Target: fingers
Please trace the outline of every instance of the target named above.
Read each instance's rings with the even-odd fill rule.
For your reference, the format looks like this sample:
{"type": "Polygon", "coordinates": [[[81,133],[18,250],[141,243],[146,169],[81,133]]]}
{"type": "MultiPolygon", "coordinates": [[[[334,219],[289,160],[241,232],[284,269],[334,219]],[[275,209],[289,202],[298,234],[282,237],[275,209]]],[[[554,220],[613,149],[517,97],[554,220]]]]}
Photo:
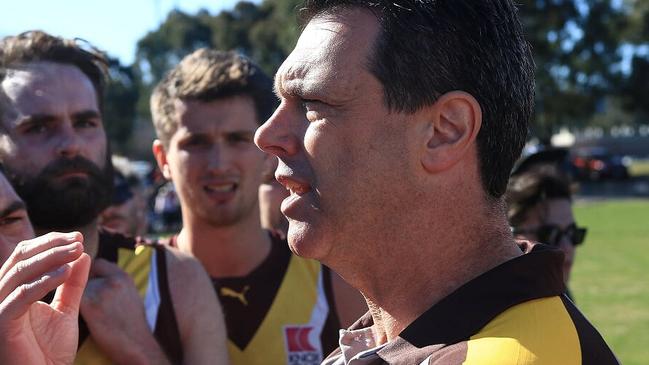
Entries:
{"type": "Polygon", "coordinates": [[[31,257],[16,262],[12,267],[8,267],[8,269],[0,279],[0,300],[8,295],[22,285],[40,277],[44,274],[55,270],[75,260],[83,253],[83,245],[79,241],[61,246],[56,246],[41,252],[31,257]]]}
{"type": "Polygon", "coordinates": [[[17,319],[24,315],[31,305],[41,299],[49,292],[53,290],[64,282],[70,276],[71,268],[66,264],[51,272],[45,273],[34,279],[28,282],[23,283],[14,289],[11,293],[0,301],[0,309],[3,319],[17,319]]]}
{"type": "Polygon", "coordinates": [[[82,297],[87,283],[91,262],[90,256],[84,253],[70,264],[71,270],[70,276],[65,281],[62,286],[58,287],[52,304],[53,308],[66,313],[75,315],[79,312],[80,302],[82,297]]]}
{"type": "Polygon", "coordinates": [[[5,262],[0,269],[0,278],[4,277],[7,271],[13,267],[19,262],[30,258],[38,254],[54,247],[70,244],[76,242],[83,242],[83,236],[78,232],[64,233],[52,232],[45,235],[37,237],[33,239],[20,242],[13,251],[9,258],[5,262]]]}

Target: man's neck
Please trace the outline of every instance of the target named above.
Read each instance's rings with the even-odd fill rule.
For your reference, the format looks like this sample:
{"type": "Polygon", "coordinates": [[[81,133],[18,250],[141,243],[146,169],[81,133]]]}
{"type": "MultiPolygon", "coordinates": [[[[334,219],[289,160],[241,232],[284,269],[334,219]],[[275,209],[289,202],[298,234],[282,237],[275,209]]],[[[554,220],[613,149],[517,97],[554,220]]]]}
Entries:
{"type": "Polygon", "coordinates": [[[179,249],[196,257],[203,265],[210,276],[215,278],[245,276],[261,264],[271,251],[271,240],[267,232],[261,228],[258,215],[254,215],[229,226],[216,226],[207,221],[194,217],[183,219],[183,228],[177,238],[177,244],[179,249]]]}
{"type": "MultiPolygon", "coordinates": [[[[99,235],[97,221],[96,219],[90,223],[84,226],[80,227],[76,227],[71,229],[61,230],[54,229],[55,231],[59,231],[66,232],[76,231],[80,232],[83,236],[84,240],[83,244],[84,246],[84,252],[88,254],[91,258],[95,258],[98,252],[99,240],[99,235]]],[[[37,235],[42,235],[52,231],[52,229],[42,229],[38,227],[34,227],[37,235]]]]}
{"type": "MultiPolygon", "coordinates": [[[[370,274],[355,278],[353,285],[359,289],[367,299],[374,322],[373,331],[377,343],[383,343],[394,339],[409,325],[428,309],[459,288],[483,273],[521,254],[513,240],[506,221],[499,222],[492,221],[477,222],[453,230],[449,224],[443,225],[449,228],[445,236],[439,228],[430,230],[417,237],[412,235],[402,242],[391,241],[392,250],[389,255],[379,253],[366,261],[372,261],[372,269],[355,270],[370,274]],[[395,264],[395,258],[399,259],[402,264],[395,264]],[[441,232],[436,235],[429,232],[441,232]]],[[[343,277],[347,277],[343,267],[340,271],[334,267],[343,277]]]]}

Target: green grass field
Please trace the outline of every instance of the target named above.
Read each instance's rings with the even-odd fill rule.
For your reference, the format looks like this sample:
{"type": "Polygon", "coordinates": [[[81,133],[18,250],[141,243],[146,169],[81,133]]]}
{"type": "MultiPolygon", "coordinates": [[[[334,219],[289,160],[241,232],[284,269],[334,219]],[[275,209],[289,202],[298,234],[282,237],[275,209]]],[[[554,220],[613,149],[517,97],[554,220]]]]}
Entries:
{"type": "Polygon", "coordinates": [[[588,227],[589,231],[585,244],[578,249],[570,286],[574,294],[577,305],[600,331],[624,365],[649,365],[649,200],[620,200],[593,202],[581,202],[576,205],[575,213],[578,223],[588,227]]]}

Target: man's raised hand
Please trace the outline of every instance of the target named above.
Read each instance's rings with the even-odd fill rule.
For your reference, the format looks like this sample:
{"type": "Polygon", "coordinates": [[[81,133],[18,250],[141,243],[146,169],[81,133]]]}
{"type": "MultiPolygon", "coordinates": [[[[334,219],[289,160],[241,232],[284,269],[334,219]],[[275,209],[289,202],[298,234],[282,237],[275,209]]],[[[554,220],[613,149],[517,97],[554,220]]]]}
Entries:
{"type": "MultiPolygon", "coordinates": [[[[71,364],[75,357],[78,344],[78,318],[80,301],[87,282],[91,258],[83,252],[83,236],[77,232],[67,234],[54,232],[18,244],[11,255],[0,269],[0,363],[8,365],[19,364],[53,364],[58,365],[71,364]],[[50,304],[38,301],[56,288],[54,299],[50,304]]],[[[1,239],[0,244],[8,244],[1,239]]]]}

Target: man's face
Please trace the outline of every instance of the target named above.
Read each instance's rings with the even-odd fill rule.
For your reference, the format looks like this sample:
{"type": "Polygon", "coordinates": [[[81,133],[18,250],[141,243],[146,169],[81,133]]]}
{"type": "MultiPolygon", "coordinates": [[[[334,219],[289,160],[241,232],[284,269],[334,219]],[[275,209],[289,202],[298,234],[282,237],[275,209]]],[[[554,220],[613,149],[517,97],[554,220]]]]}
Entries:
{"type": "Polygon", "coordinates": [[[389,241],[391,232],[398,232],[400,227],[384,226],[408,204],[411,174],[405,172],[411,162],[408,156],[413,153],[409,146],[408,115],[390,112],[385,105],[382,84],[367,70],[370,51],[378,32],[377,20],[368,12],[360,10],[346,10],[340,15],[315,17],[305,28],[294,50],[281,67],[276,77],[276,87],[282,102],[274,115],[257,131],[256,142],[262,150],[280,157],[276,177],[292,194],[282,202],[282,211],[289,220],[288,240],[292,250],[300,255],[329,263],[381,249],[378,244],[389,241]]]}
{"type": "Polygon", "coordinates": [[[170,140],[165,156],[169,178],[172,179],[179,196],[184,216],[206,221],[215,226],[229,226],[247,219],[259,220],[257,192],[262,180],[263,169],[266,156],[253,144],[253,136],[258,125],[254,105],[251,98],[244,96],[237,96],[206,102],[190,100],[184,101],[176,100],[178,128],[170,140]]]}
{"type": "Polygon", "coordinates": [[[146,223],[146,215],[145,217],[146,203],[142,195],[134,192],[134,195],[129,199],[118,204],[112,204],[100,214],[99,224],[102,226],[123,234],[129,236],[136,237],[145,233],[146,223]]]}
{"type": "Polygon", "coordinates": [[[0,173],[0,265],[5,262],[20,241],[31,239],[34,237],[34,232],[28,217],[25,205],[15,192],[5,177],[4,174],[0,173]]]}
{"type": "MultiPolygon", "coordinates": [[[[525,220],[517,227],[522,230],[533,231],[539,227],[546,225],[554,225],[563,230],[576,223],[572,210],[572,202],[566,198],[561,198],[557,199],[549,199],[537,204],[528,212],[525,220]]],[[[571,242],[567,236],[563,235],[556,246],[564,252],[564,262],[563,266],[564,282],[568,283],[575,257],[575,247],[571,242]]],[[[533,234],[527,234],[522,237],[537,241],[541,239],[533,234]]]]}
{"type": "Polygon", "coordinates": [[[75,66],[46,62],[36,62],[9,71],[1,86],[10,102],[2,121],[5,132],[0,135],[0,160],[5,165],[8,178],[18,193],[28,206],[30,217],[35,226],[44,229],[70,229],[90,223],[109,202],[112,183],[111,165],[107,163],[106,140],[94,87],[88,78],[75,66]]]}

